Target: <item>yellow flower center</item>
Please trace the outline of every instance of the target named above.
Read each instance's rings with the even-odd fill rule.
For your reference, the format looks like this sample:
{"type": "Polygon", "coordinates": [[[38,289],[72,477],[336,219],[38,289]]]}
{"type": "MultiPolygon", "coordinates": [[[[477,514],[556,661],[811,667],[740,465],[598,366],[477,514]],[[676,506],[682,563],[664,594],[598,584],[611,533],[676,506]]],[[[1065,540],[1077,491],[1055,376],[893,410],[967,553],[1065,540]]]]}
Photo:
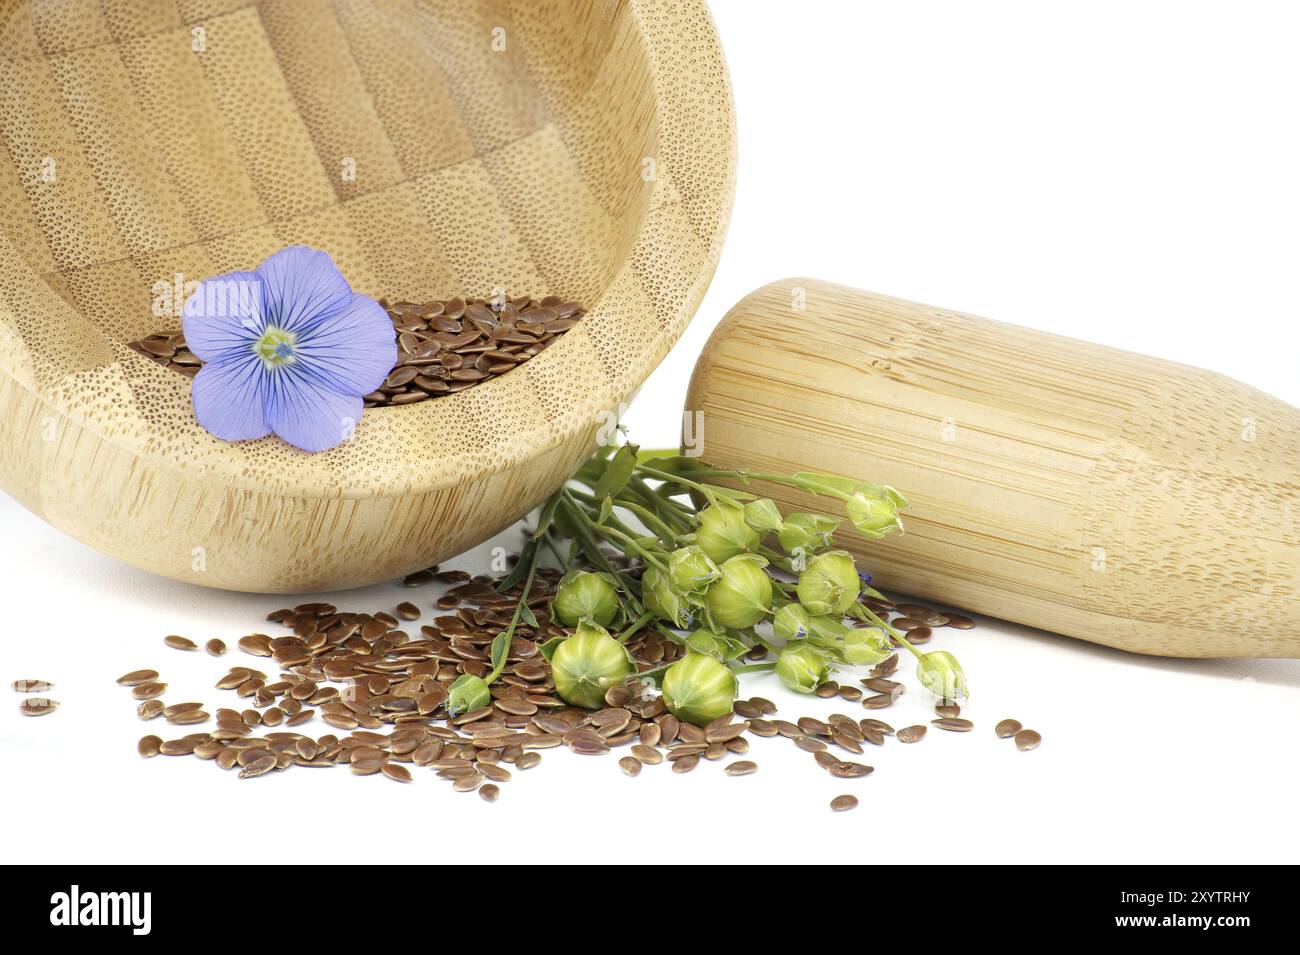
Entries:
{"type": "Polygon", "coordinates": [[[267,328],[252,346],[252,350],[263,362],[267,368],[277,368],[296,360],[294,348],[296,341],[296,334],[285,330],[272,326],[267,328]]]}

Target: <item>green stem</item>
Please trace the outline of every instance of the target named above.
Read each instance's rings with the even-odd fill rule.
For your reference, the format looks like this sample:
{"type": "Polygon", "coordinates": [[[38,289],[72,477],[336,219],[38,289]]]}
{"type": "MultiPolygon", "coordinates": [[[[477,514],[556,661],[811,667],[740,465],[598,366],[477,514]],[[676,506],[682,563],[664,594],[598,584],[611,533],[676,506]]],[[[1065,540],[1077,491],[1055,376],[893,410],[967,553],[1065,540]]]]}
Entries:
{"type": "Polygon", "coordinates": [[[562,573],[567,573],[570,568],[570,560],[565,555],[561,554],[556,543],[553,535],[549,532],[544,535],[543,540],[545,544],[555,557],[562,573]]]}
{"type": "Polygon", "coordinates": [[[614,506],[624,508],[630,511],[644,523],[648,529],[662,540],[667,545],[675,549],[678,545],[677,533],[671,528],[657,515],[637,502],[626,499],[621,496],[613,500],[614,506]]]}
{"type": "MultiPolygon", "coordinates": [[[[594,495],[571,487],[567,492],[574,500],[587,505],[589,516],[592,511],[599,513],[600,504],[594,495]]],[[[630,536],[634,534],[634,530],[625,523],[616,515],[611,514],[608,519],[608,523],[600,526],[611,526],[630,536]]]]}
{"type": "Polygon", "coordinates": [[[684,643],[682,635],[671,629],[661,622],[655,622],[655,629],[662,635],[666,637],[673,642],[680,645],[684,643]]]}
{"type": "Polygon", "coordinates": [[[654,479],[677,484],[697,491],[702,494],[712,503],[716,503],[717,497],[715,489],[707,485],[645,465],[637,465],[635,469],[641,473],[654,479]]]}
{"type": "Polygon", "coordinates": [[[860,620],[874,624],[884,630],[896,640],[919,660],[923,654],[913,646],[902,633],[887,623],[868,608],[856,601],[850,609],[850,614],[860,620]]]}
{"type": "Polygon", "coordinates": [[[769,560],[769,563],[797,576],[799,572],[794,569],[792,560],[787,556],[766,545],[760,545],[759,554],[769,560]]]}
{"type": "Polygon", "coordinates": [[[661,502],[665,506],[673,510],[690,530],[698,525],[697,510],[694,508],[674,499],[675,495],[685,493],[684,491],[675,491],[666,483],[655,489],[651,489],[642,477],[634,475],[632,480],[661,502]]]}
{"type": "Polygon", "coordinates": [[[560,492],[561,498],[560,503],[573,525],[573,532],[576,536],[580,548],[592,565],[612,575],[623,584],[628,593],[639,595],[640,591],[638,583],[613,566],[599,547],[598,543],[585,523],[590,519],[577,502],[573,500],[568,490],[564,489],[560,492]]]}
{"type": "MultiPolygon", "coordinates": [[[[692,475],[697,478],[719,477],[732,479],[747,484],[751,481],[761,481],[794,488],[821,495],[833,497],[846,502],[852,499],[852,495],[827,485],[790,476],[771,473],[730,469],[707,468],[691,471],[692,475]]],[[[702,491],[708,486],[644,466],[637,466],[640,470],[662,480],[673,480],[696,488],[702,491]]]]}
{"type": "Polygon", "coordinates": [[[642,613],[632,624],[622,630],[618,636],[618,640],[625,643],[632,636],[641,629],[648,623],[654,619],[654,614],[647,611],[642,613]]]}
{"type": "Polygon", "coordinates": [[[500,676],[505,667],[513,637],[528,601],[531,589],[540,560],[541,549],[540,542],[535,540],[530,559],[528,572],[510,622],[506,630],[494,639],[493,652],[493,669],[484,681],[489,685],[495,682],[500,676]]]}
{"type": "Polygon", "coordinates": [[[736,673],[761,672],[769,672],[775,669],[776,663],[760,663],[730,667],[736,673]]]}
{"type": "Polygon", "coordinates": [[[634,537],[617,529],[597,522],[582,508],[575,503],[573,509],[581,518],[592,532],[603,536],[613,541],[622,543],[625,551],[631,550],[648,563],[652,564],[661,570],[667,573],[667,567],[659,558],[641,545],[634,537]]]}
{"type": "Polygon", "coordinates": [[[658,494],[645,483],[644,479],[634,475],[629,481],[626,493],[636,496],[643,505],[655,513],[679,535],[692,533],[698,526],[698,521],[693,510],[665,495],[658,494]]]}

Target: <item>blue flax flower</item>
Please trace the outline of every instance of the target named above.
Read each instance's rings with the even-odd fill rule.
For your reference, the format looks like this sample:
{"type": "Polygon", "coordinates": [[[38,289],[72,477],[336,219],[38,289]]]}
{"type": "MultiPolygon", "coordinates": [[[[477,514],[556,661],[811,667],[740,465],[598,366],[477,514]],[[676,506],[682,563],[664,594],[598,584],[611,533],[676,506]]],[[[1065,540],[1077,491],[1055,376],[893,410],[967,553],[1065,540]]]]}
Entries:
{"type": "Polygon", "coordinates": [[[380,387],[397,359],[394,326],[375,300],[353,292],[326,252],[295,245],[271,255],[252,272],[233,272],[203,281],[184,306],[183,330],[188,347],[205,363],[193,381],[192,395],[197,421],[214,436],[229,441],[260,438],[273,432],[302,451],[322,451],[337,445],[351,434],[363,410],[362,396],[380,387]]]}

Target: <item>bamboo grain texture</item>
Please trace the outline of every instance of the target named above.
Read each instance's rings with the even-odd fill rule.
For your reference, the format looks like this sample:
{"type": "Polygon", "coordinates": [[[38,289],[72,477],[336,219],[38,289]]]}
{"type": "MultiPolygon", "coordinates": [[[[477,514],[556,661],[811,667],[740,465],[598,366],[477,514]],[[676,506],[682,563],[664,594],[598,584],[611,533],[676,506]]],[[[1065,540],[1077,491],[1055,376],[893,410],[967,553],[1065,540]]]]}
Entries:
{"type": "Polygon", "coordinates": [[[399,575],[460,552],[515,521],[553,490],[593,449],[600,418],[629,397],[677,339],[704,295],[720,253],[734,190],[735,136],[729,81],[711,20],[702,0],[14,0],[0,4],[0,416],[0,486],[44,519],[106,553],[172,578],[239,590],[290,592],[351,587],[399,575]],[[205,433],[193,419],[188,380],[129,350],[126,343],[179,324],[179,315],[155,316],[159,285],[251,268],[283,246],[298,242],[328,251],[355,290],[394,301],[511,294],[562,295],[588,310],[580,324],[529,363],[483,386],[415,405],[367,410],[351,439],[327,453],[305,455],[273,437],[228,445],[205,433]]]}
{"type": "MultiPolygon", "coordinates": [[[[809,279],[791,279],[761,288],[738,304],[715,330],[696,368],[686,407],[702,413],[703,457],[714,465],[780,472],[823,470],[896,486],[910,501],[903,535],[868,543],[846,525],[839,532],[882,587],[1105,645],[1148,654],[1193,657],[1300,657],[1300,411],[1268,395],[1212,372],[809,279]]],[[[835,511],[786,488],[758,486],[787,508],[835,511]]]]}

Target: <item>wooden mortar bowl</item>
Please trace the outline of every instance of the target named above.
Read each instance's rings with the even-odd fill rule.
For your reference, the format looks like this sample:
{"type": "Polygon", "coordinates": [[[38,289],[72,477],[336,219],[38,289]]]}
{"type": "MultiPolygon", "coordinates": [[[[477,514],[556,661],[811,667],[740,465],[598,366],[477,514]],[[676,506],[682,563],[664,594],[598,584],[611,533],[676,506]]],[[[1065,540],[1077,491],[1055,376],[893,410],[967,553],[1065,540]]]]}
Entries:
{"type": "Polygon", "coordinates": [[[15,3],[0,9],[0,140],[12,161],[0,163],[0,486],[45,520],[101,551],[172,578],[235,590],[289,592],[354,587],[419,569],[488,538],[538,504],[590,454],[603,416],[629,397],[679,337],[706,290],[720,252],[734,189],[734,124],[728,74],[703,0],[538,3],[435,0],[176,0],[160,3],[97,0],[68,4],[15,3]],[[326,453],[306,455],[274,437],[233,444],[210,437],[193,419],[189,380],[129,350],[126,343],[180,325],[176,285],[255,265],[282,246],[301,243],[327,250],[356,290],[396,301],[493,294],[563,295],[588,309],[583,321],[528,364],[476,388],[411,406],[367,410],[352,439],[326,453]]]}

